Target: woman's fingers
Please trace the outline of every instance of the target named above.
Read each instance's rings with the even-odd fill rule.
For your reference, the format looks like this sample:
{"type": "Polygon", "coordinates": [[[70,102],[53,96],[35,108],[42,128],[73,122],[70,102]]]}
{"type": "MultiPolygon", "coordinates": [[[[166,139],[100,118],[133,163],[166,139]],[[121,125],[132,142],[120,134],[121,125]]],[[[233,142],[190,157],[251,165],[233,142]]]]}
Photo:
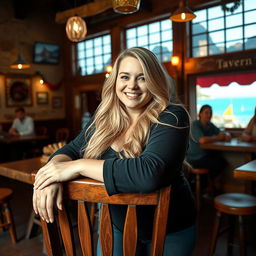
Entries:
{"type": "Polygon", "coordinates": [[[59,187],[57,195],[57,203],[56,201],[58,209],[61,210],[63,209],[62,205],[63,195],[63,188],[61,183],[59,186],[59,187]]]}
{"type": "Polygon", "coordinates": [[[40,183],[39,184],[36,188],[36,189],[41,190],[48,186],[49,185],[57,181],[53,178],[55,177],[51,177],[51,178],[44,180],[40,183]]]}
{"type": "Polygon", "coordinates": [[[37,191],[38,190],[34,189],[33,194],[33,201],[32,199],[33,204],[33,208],[36,214],[38,214],[37,201],[37,194],[36,196],[37,191]]]}
{"type": "Polygon", "coordinates": [[[53,202],[55,198],[56,197],[48,196],[47,198],[46,205],[46,209],[47,215],[46,220],[47,222],[51,222],[51,224],[54,220],[53,204],[53,202]]]}

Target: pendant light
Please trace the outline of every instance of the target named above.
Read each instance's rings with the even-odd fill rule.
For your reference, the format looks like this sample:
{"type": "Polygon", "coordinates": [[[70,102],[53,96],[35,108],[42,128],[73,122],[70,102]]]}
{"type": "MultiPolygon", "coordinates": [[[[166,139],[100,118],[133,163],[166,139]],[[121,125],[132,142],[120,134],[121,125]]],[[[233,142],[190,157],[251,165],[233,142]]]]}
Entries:
{"type": "Polygon", "coordinates": [[[30,68],[30,64],[24,59],[22,55],[18,54],[17,60],[12,64],[11,63],[10,68],[15,69],[26,69],[30,68]]]}
{"type": "Polygon", "coordinates": [[[180,0],[179,4],[179,8],[171,15],[170,19],[175,22],[187,22],[192,20],[197,17],[196,16],[193,12],[193,11],[188,8],[188,7],[184,5],[184,1],[186,0],[180,0]]]}
{"type": "Polygon", "coordinates": [[[71,17],[67,20],[66,27],[66,34],[70,41],[74,42],[78,42],[84,40],[86,36],[87,32],[87,27],[85,21],[80,17],[76,15],[72,17],[71,17]]]}
{"type": "Polygon", "coordinates": [[[125,14],[130,14],[134,13],[138,11],[140,6],[140,0],[112,0],[113,8],[114,11],[118,13],[125,14]]]}

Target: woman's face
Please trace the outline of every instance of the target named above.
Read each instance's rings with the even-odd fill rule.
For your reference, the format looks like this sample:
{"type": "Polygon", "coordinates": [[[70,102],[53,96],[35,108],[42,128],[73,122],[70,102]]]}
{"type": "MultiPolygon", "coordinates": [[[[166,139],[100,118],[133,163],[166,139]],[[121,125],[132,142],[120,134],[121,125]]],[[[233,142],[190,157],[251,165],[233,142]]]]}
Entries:
{"type": "Polygon", "coordinates": [[[139,62],[136,58],[132,57],[125,57],[120,63],[116,83],[116,94],[119,99],[125,106],[130,114],[141,113],[145,108],[147,104],[152,98],[151,94],[147,88],[147,84],[145,80],[142,68],[139,62]]]}
{"type": "Polygon", "coordinates": [[[210,108],[206,107],[199,115],[199,119],[202,123],[206,124],[210,123],[212,116],[212,112],[210,108]]]}

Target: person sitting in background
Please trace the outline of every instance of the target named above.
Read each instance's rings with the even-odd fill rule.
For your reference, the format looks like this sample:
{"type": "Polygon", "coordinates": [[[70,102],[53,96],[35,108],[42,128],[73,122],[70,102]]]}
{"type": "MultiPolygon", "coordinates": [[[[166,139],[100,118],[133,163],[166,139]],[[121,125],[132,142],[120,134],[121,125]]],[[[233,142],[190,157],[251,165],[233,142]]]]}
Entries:
{"type": "Polygon", "coordinates": [[[256,106],[255,108],[254,115],[249,122],[246,128],[243,132],[240,138],[242,142],[243,141],[247,142],[256,141],[256,106]]]}
{"type": "Polygon", "coordinates": [[[13,136],[17,136],[32,135],[34,134],[34,123],[32,118],[26,115],[24,108],[20,107],[15,110],[16,117],[13,122],[11,127],[9,130],[9,134],[13,136]]]}
{"type": "MultiPolygon", "coordinates": [[[[207,189],[206,189],[208,193],[212,194],[214,191],[214,180],[226,166],[226,161],[221,155],[219,151],[207,150],[201,148],[199,144],[209,143],[219,141],[231,141],[231,136],[227,133],[223,132],[211,122],[212,114],[212,107],[209,105],[203,105],[199,112],[199,119],[192,122],[189,148],[187,154],[187,161],[195,168],[205,168],[209,169],[209,173],[210,181],[207,189]]],[[[202,183],[206,183],[205,181],[202,183]]]]}

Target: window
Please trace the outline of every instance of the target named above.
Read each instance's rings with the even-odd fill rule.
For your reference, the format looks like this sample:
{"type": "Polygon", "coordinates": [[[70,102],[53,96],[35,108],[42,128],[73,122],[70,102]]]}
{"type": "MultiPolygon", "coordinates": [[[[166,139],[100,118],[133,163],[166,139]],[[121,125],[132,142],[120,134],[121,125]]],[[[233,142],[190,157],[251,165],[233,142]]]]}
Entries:
{"type": "Polygon", "coordinates": [[[172,23],[170,19],[166,19],[164,20],[155,22],[135,27],[126,30],[126,47],[129,48],[137,46],[143,47],[148,49],[155,53],[159,60],[163,62],[169,62],[172,55],[173,50],[172,27],[172,23]]]}
{"type": "MultiPolygon", "coordinates": [[[[199,57],[224,53],[244,50],[256,48],[256,0],[244,0],[239,7],[233,13],[223,10],[221,5],[201,10],[194,13],[198,16],[192,22],[192,57],[199,57]]],[[[230,3],[225,6],[230,8],[235,3],[230,3]]]]}
{"type": "Polygon", "coordinates": [[[230,74],[210,76],[205,76],[197,77],[196,81],[197,109],[197,114],[202,105],[207,104],[211,105],[213,109],[213,113],[212,122],[219,127],[234,128],[242,128],[246,127],[249,121],[253,117],[254,113],[256,94],[256,73],[238,73],[234,74],[230,74]]]}
{"type": "Polygon", "coordinates": [[[80,75],[88,75],[98,73],[105,72],[106,66],[111,64],[111,39],[110,35],[106,35],[98,37],[97,37],[80,42],[77,45],[77,62],[78,68],[80,75]]]}

